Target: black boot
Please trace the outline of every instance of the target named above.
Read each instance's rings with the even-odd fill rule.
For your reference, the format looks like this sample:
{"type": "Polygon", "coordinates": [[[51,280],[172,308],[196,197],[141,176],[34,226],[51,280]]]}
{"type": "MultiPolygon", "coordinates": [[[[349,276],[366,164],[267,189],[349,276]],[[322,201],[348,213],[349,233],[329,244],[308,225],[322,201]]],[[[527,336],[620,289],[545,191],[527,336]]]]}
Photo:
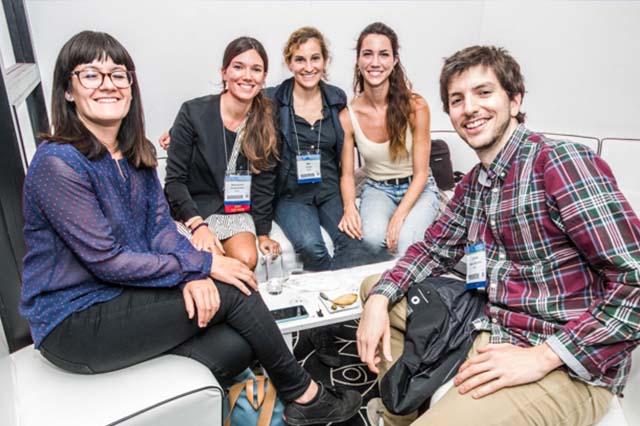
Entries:
{"type": "Polygon", "coordinates": [[[318,328],[310,331],[310,338],[316,352],[318,359],[325,365],[329,367],[338,367],[341,365],[340,361],[340,357],[334,343],[333,334],[329,328],[318,328]]]}
{"type": "Polygon", "coordinates": [[[303,404],[292,402],[285,407],[283,418],[287,424],[295,426],[300,426],[316,424],[323,424],[333,422],[343,422],[354,416],[360,410],[362,403],[361,395],[357,391],[351,390],[337,390],[318,382],[318,392],[314,399],[307,404],[303,404]]]}

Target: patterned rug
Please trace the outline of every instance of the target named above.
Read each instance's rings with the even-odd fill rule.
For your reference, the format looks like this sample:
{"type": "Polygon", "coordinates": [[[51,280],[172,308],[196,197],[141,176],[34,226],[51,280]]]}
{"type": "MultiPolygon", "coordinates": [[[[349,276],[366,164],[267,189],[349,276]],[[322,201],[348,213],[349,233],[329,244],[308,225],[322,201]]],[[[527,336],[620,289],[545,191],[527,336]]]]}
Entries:
{"type": "Polygon", "coordinates": [[[355,337],[358,324],[358,319],[329,327],[335,335],[335,343],[341,358],[341,366],[336,368],[327,367],[319,361],[315,355],[315,350],[309,338],[308,332],[304,331],[294,334],[293,339],[294,354],[299,362],[311,375],[315,379],[339,388],[354,389],[361,393],[363,400],[363,405],[359,413],[346,422],[338,423],[329,423],[333,426],[370,426],[367,419],[366,404],[372,398],[379,396],[376,380],[376,375],[370,372],[365,364],[361,363],[357,353],[355,337]]]}

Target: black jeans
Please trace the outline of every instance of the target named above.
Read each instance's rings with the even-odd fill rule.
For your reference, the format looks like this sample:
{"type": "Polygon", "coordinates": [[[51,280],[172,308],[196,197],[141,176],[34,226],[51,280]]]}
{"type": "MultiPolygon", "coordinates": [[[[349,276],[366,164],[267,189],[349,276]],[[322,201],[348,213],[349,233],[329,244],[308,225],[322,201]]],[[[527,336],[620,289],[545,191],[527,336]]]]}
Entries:
{"type": "Polygon", "coordinates": [[[259,294],[252,292],[251,296],[244,295],[233,286],[216,283],[221,299],[221,307],[205,329],[198,328],[196,319],[189,320],[185,308],[181,290],[177,288],[126,288],[122,294],[113,300],[96,304],[67,318],[46,337],[40,347],[43,356],[55,365],[73,372],[91,374],[111,371],[129,366],[163,354],[172,353],[192,358],[206,365],[223,384],[246,368],[255,356],[268,373],[283,400],[289,402],[300,396],[309,386],[311,378],[300,366],[287,347],[277,326],[259,294]]]}

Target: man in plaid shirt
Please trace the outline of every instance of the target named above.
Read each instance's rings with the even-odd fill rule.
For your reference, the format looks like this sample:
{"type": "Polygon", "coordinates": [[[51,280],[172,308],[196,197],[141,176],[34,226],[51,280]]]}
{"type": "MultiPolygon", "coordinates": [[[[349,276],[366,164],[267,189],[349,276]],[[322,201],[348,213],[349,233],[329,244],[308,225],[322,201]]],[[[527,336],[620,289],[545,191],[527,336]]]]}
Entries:
{"type": "MultiPolygon", "coordinates": [[[[486,258],[487,317],[474,325],[481,330],[468,357],[454,378],[454,387],[413,425],[518,425],[541,424],[590,425],[604,414],[613,394],[622,393],[630,368],[632,351],[640,340],[640,222],[618,187],[609,166],[588,148],[578,144],[551,140],[526,128],[520,107],[525,91],[519,64],[503,49],[478,45],[458,52],[446,60],[440,78],[441,99],[456,131],[476,153],[480,161],[457,186],[443,216],[426,231],[424,240],[411,246],[394,267],[379,278],[362,284],[368,295],[357,334],[359,355],[372,371],[383,375],[402,352],[406,310],[405,294],[412,283],[448,272],[462,257],[468,247],[480,247],[486,258]]],[[[401,418],[385,413],[385,424],[409,424],[415,417],[401,418]]]]}

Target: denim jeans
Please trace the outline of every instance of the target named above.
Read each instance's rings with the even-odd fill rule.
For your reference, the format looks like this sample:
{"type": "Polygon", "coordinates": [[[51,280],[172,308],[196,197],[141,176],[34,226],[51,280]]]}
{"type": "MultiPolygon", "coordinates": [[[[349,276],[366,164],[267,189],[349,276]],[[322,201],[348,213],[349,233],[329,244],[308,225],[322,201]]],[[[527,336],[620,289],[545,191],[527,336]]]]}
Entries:
{"type": "Polygon", "coordinates": [[[74,372],[87,374],[106,372],[126,367],[166,353],[171,353],[192,358],[206,365],[224,386],[247,367],[254,357],[260,361],[272,380],[281,398],[285,401],[291,401],[300,396],[308,387],[311,379],[308,373],[302,369],[286,345],[280,331],[259,294],[254,292],[248,297],[232,286],[216,282],[221,302],[220,307],[206,328],[199,328],[196,319],[189,320],[185,308],[182,292],[179,288],[126,288],[122,294],[109,301],[95,304],[84,310],[73,314],[61,323],[43,340],[40,349],[44,357],[61,368],[74,372]]]}
{"type": "Polygon", "coordinates": [[[339,195],[318,202],[315,197],[304,198],[286,197],[279,199],[275,211],[275,219],[293,246],[296,253],[301,256],[305,270],[314,271],[338,269],[388,260],[389,256],[385,251],[368,247],[362,241],[351,238],[338,229],[338,225],[343,213],[343,204],[341,199],[339,195]],[[333,258],[329,253],[321,234],[321,226],[327,231],[334,245],[333,258]]]}
{"type": "MultiPolygon", "coordinates": [[[[398,185],[387,185],[368,179],[363,184],[361,195],[360,213],[362,221],[363,233],[363,239],[365,243],[375,249],[386,246],[386,233],[388,224],[392,216],[408,189],[409,183],[398,185]]],[[[437,217],[439,204],[437,186],[433,176],[429,176],[428,182],[402,225],[398,240],[398,255],[403,255],[409,246],[415,242],[422,239],[426,230],[437,217]]]]}

